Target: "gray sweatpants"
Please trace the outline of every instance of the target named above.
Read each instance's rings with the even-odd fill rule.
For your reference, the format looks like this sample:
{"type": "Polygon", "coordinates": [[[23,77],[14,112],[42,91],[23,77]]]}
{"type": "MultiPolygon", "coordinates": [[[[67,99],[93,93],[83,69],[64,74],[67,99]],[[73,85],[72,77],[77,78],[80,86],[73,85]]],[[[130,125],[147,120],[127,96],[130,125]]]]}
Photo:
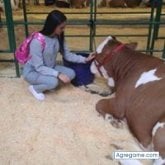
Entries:
{"type": "MultiPolygon", "coordinates": [[[[23,70],[23,76],[26,81],[30,84],[33,85],[34,89],[39,93],[43,92],[47,90],[55,89],[59,84],[59,79],[57,77],[45,75],[39,73],[33,70],[34,71],[30,70],[28,72],[27,68],[23,70]]],[[[75,78],[75,74],[74,70],[71,69],[64,66],[58,65],[56,67],[55,65],[55,70],[56,70],[68,76],[70,79],[71,80],[75,78]]]]}

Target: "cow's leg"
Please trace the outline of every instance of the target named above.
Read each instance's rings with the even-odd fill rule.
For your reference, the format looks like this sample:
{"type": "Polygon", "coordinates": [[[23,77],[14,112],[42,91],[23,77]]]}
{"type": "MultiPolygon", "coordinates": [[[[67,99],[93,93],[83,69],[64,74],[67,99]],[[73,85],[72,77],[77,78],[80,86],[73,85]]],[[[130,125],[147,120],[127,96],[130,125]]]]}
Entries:
{"type": "Polygon", "coordinates": [[[153,135],[153,145],[154,151],[159,151],[160,157],[160,159],[156,160],[155,159],[154,165],[165,165],[165,118],[162,122],[162,120],[156,124],[154,128],[152,133],[153,135]]]}
{"type": "Polygon", "coordinates": [[[124,109],[122,112],[118,109],[116,105],[117,105],[116,103],[116,99],[114,98],[110,98],[112,99],[103,99],[97,102],[96,107],[96,109],[99,113],[100,114],[105,118],[106,114],[109,114],[118,119],[123,119],[124,117],[124,109]]]}

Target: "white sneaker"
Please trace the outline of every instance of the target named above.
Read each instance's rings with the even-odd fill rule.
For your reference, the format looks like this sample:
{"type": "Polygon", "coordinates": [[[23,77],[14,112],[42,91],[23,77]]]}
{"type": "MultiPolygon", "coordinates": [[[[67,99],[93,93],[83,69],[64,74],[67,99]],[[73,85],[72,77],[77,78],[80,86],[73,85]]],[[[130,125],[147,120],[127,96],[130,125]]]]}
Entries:
{"type": "Polygon", "coordinates": [[[36,99],[42,101],[45,99],[45,95],[42,93],[37,93],[31,84],[28,88],[29,90],[36,99]]]}

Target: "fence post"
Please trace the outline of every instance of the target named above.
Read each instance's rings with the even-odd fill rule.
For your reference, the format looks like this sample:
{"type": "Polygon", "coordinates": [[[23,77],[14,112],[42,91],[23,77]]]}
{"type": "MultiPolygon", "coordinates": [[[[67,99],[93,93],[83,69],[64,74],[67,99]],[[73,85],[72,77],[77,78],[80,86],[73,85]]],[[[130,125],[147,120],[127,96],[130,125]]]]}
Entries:
{"type": "MultiPolygon", "coordinates": [[[[16,48],[15,32],[14,31],[14,24],[13,20],[12,11],[10,0],[4,0],[5,12],[6,18],[6,22],[8,34],[9,44],[10,50],[13,54],[16,48]]],[[[19,66],[17,60],[15,59],[15,55],[14,57],[14,61],[16,69],[16,73],[17,77],[20,77],[19,66]]]]}
{"type": "Polygon", "coordinates": [[[150,49],[152,38],[152,32],[153,28],[154,24],[153,26],[154,14],[154,9],[155,8],[151,7],[151,13],[150,11],[151,15],[150,13],[149,27],[148,38],[146,50],[148,52],[149,50],[151,55],[151,53],[150,49]]]}
{"type": "Polygon", "coordinates": [[[26,4],[25,0],[22,0],[22,4],[23,10],[24,22],[25,32],[26,38],[29,34],[28,25],[27,13],[26,15],[27,11],[26,8],[26,4]]]}
{"type": "MultiPolygon", "coordinates": [[[[158,6],[156,6],[156,14],[154,18],[153,19],[153,23],[152,21],[153,25],[153,28],[151,36],[152,37],[151,40],[150,50],[152,51],[150,51],[151,53],[149,54],[153,55],[153,51],[155,43],[156,38],[157,40],[158,34],[160,23],[160,18],[162,5],[162,3],[163,5],[162,0],[157,0],[158,6]]],[[[152,8],[154,8],[154,2],[155,2],[157,1],[153,1],[152,8]]]]}
{"type": "Polygon", "coordinates": [[[154,28],[155,32],[155,36],[154,36],[156,40],[158,37],[159,29],[161,16],[163,1],[161,0],[157,0],[157,4],[158,2],[157,6],[158,5],[156,9],[155,22],[155,30],[154,28]]]}
{"type": "Polygon", "coordinates": [[[94,23],[93,16],[94,10],[93,9],[94,5],[95,1],[94,3],[95,0],[91,0],[90,3],[90,18],[89,22],[90,30],[90,37],[89,41],[90,39],[89,43],[90,45],[89,46],[89,50],[92,51],[93,51],[93,44],[94,30],[93,31],[94,27],[94,23]]]}

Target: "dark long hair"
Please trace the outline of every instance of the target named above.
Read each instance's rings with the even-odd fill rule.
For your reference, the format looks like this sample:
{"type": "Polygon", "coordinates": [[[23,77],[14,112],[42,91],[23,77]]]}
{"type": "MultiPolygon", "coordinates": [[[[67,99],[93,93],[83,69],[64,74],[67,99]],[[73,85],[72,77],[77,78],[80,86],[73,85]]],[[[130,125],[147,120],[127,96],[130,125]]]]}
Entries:
{"type": "MultiPolygon", "coordinates": [[[[43,28],[40,32],[41,33],[44,35],[49,36],[51,36],[56,28],[57,26],[66,21],[67,21],[67,19],[65,15],[61,11],[57,10],[54,10],[50,12],[47,17],[43,28]]],[[[64,32],[59,36],[58,37],[58,38],[60,46],[60,52],[63,56],[64,52],[64,32]]]]}

